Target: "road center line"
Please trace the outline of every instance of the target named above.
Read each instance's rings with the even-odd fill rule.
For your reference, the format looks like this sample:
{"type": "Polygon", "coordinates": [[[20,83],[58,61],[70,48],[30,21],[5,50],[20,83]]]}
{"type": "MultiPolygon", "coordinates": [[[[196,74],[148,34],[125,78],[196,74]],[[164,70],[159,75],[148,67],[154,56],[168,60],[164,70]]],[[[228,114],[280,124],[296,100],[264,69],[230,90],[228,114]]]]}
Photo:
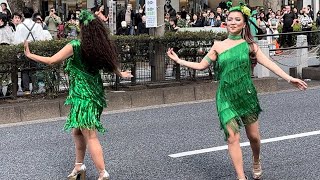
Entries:
{"type": "MultiPolygon", "coordinates": [[[[226,145],[222,146],[219,146],[211,148],[202,149],[198,150],[190,151],[179,153],[169,155],[170,157],[175,158],[183,157],[193,155],[205,153],[219,151],[228,149],[228,146],[226,145]]],[[[278,137],[266,139],[261,140],[261,143],[267,143],[280,141],[292,139],[304,137],[318,135],[320,134],[320,129],[319,131],[315,131],[291,135],[278,137]]],[[[251,144],[248,142],[243,142],[245,143],[240,143],[241,148],[242,147],[248,146],[251,144]]]]}

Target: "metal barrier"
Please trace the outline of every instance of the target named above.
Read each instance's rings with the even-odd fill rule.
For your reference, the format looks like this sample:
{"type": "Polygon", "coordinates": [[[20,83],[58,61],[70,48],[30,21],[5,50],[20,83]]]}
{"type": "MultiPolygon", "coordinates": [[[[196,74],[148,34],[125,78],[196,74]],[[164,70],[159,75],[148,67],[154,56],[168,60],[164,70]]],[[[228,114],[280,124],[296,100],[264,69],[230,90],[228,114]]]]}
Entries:
{"type": "MultiPolygon", "coordinates": [[[[196,71],[185,67],[181,67],[166,56],[166,49],[173,46],[178,55],[182,58],[188,61],[197,62],[201,61],[203,56],[209,51],[212,45],[212,40],[203,40],[191,39],[183,40],[175,39],[161,44],[148,39],[135,44],[131,43],[116,43],[118,46],[119,58],[122,70],[127,69],[132,71],[134,77],[129,80],[121,79],[113,74],[105,73],[101,73],[105,86],[118,90],[125,87],[139,85],[147,85],[156,83],[186,80],[209,79],[213,79],[214,75],[212,66],[203,71],[196,71]]],[[[28,71],[37,72],[32,75],[37,77],[42,76],[42,81],[45,86],[45,92],[55,96],[59,93],[68,91],[68,76],[63,71],[63,65],[59,65],[55,67],[44,66],[39,64],[35,67],[28,65],[29,60],[23,59],[23,56],[18,56],[17,60],[13,62],[1,62],[0,67],[1,89],[9,92],[0,98],[16,98],[25,95],[18,91],[20,82],[18,76],[19,72],[28,71]],[[3,79],[10,79],[10,83],[8,82],[4,83],[3,79]],[[6,76],[6,78],[1,77],[6,76]]],[[[291,50],[298,49],[299,51],[296,56],[301,56],[298,65],[298,73],[301,73],[301,68],[306,66],[303,59],[308,52],[307,48],[316,46],[314,45],[307,47],[305,37],[297,41],[297,47],[282,48],[270,49],[267,42],[262,40],[258,42],[261,48],[268,57],[272,51],[283,50],[291,50]]],[[[256,72],[260,73],[258,77],[270,76],[270,72],[265,71],[258,65],[256,72]]],[[[320,31],[309,31],[307,32],[295,32],[291,34],[319,33],[320,31]]],[[[286,35],[290,33],[278,33],[280,34],[260,35],[261,36],[277,36],[286,35]]],[[[37,92],[30,95],[40,94],[43,92],[37,92]]]]}

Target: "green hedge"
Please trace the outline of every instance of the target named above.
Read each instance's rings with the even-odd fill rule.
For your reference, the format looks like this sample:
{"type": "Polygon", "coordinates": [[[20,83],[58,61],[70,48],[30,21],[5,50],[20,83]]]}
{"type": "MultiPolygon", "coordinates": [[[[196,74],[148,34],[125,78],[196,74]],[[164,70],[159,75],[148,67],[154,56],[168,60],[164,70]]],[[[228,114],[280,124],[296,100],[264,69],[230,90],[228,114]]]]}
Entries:
{"type": "MultiPolygon", "coordinates": [[[[169,44],[173,47],[179,47],[184,46],[180,43],[183,41],[205,41],[222,40],[227,37],[226,33],[201,32],[183,32],[179,33],[166,33],[164,37],[157,37],[145,35],[135,36],[113,36],[111,37],[115,42],[118,48],[119,49],[125,46],[130,46],[132,52],[137,51],[145,46],[145,43],[159,43],[165,45],[169,44]]],[[[39,55],[48,56],[52,56],[67,44],[70,40],[66,39],[62,40],[41,41],[30,43],[30,50],[35,53],[39,55]]],[[[8,61],[11,62],[15,61],[17,59],[17,55],[23,54],[23,45],[15,45],[13,46],[2,46],[0,50],[0,63],[8,61]]]]}

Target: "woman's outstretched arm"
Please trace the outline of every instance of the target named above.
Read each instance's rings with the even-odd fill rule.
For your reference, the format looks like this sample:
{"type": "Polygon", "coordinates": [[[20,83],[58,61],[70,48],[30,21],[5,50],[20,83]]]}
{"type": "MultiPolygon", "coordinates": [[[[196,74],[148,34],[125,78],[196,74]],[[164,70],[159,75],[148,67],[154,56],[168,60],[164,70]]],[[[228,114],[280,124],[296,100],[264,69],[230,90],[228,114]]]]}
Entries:
{"type": "Polygon", "coordinates": [[[51,65],[57,64],[65,60],[69,57],[73,55],[73,48],[71,44],[68,44],[58,52],[54,55],[51,57],[46,57],[37,55],[30,52],[29,45],[27,41],[25,41],[24,46],[24,50],[25,56],[34,61],[46,64],[51,65]]]}
{"type": "Polygon", "coordinates": [[[173,50],[172,48],[169,48],[167,52],[168,57],[177,63],[184,66],[197,70],[202,70],[208,68],[211,62],[216,60],[217,56],[214,46],[213,46],[206,56],[202,60],[201,62],[191,62],[183,60],[181,60],[178,56],[173,50]]]}
{"type": "Polygon", "coordinates": [[[295,78],[289,75],[285,72],[276,64],[264,55],[260,48],[256,45],[257,52],[256,50],[257,61],[261,64],[283,79],[287,81],[295,86],[301,90],[303,90],[307,89],[307,84],[303,81],[299,79],[295,78]]]}

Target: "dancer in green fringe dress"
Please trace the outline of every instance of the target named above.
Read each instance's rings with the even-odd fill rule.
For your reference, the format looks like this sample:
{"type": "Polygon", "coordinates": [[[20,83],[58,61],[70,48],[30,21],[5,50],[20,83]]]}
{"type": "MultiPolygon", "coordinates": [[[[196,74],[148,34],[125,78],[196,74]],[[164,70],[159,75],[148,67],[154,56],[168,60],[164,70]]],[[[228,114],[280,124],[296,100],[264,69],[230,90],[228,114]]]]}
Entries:
{"type": "Polygon", "coordinates": [[[95,165],[99,172],[99,180],[104,180],[109,179],[109,175],[105,168],[103,154],[101,145],[97,136],[96,130],[102,133],[106,131],[100,122],[100,118],[103,108],[107,106],[101,76],[99,71],[103,70],[116,73],[120,77],[128,78],[132,76],[130,71],[122,72],[118,71],[117,55],[115,47],[109,38],[109,35],[105,27],[98,17],[87,11],[83,10],[80,15],[81,36],[80,40],[73,40],[57,53],[51,57],[45,57],[39,56],[30,52],[28,42],[25,42],[25,54],[28,58],[38,62],[51,65],[59,63],[67,59],[65,71],[69,73],[70,84],[69,95],[66,100],[65,104],[71,105],[71,109],[64,127],[65,130],[72,130],[75,145],[76,157],[75,166],[72,172],[67,178],[76,180],[79,175],[84,180],[86,167],[83,163],[87,146],[95,165]]]}
{"type": "MultiPolygon", "coordinates": [[[[261,111],[255,87],[251,78],[251,64],[259,63],[301,90],[307,89],[307,85],[304,81],[292,77],[287,74],[274,63],[266,57],[254,41],[249,29],[248,20],[250,16],[250,9],[243,4],[239,6],[230,8],[230,12],[227,18],[227,28],[229,35],[227,39],[221,42],[215,42],[211,49],[200,63],[181,60],[175,53],[172,48],[168,49],[167,55],[178,64],[198,70],[206,69],[213,61],[216,61],[215,70],[215,74],[219,80],[219,84],[216,96],[216,100],[217,110],[220,122],[221,128],[224,132],[228,145],[228,150],[238,178],[243,180],[247,178],[244,173],[243,165],[242,152],[240,146],[240,140],[239,127],[245,126],[247,136],[250,142],[253,154],[253,166],[252,171],[254,179],[261,179],[262,173],[260,158],[260,136],[258,122],[258,116],[261,111]]],[[[231,6],[230,1],[227,5],[231,6]]]]}

